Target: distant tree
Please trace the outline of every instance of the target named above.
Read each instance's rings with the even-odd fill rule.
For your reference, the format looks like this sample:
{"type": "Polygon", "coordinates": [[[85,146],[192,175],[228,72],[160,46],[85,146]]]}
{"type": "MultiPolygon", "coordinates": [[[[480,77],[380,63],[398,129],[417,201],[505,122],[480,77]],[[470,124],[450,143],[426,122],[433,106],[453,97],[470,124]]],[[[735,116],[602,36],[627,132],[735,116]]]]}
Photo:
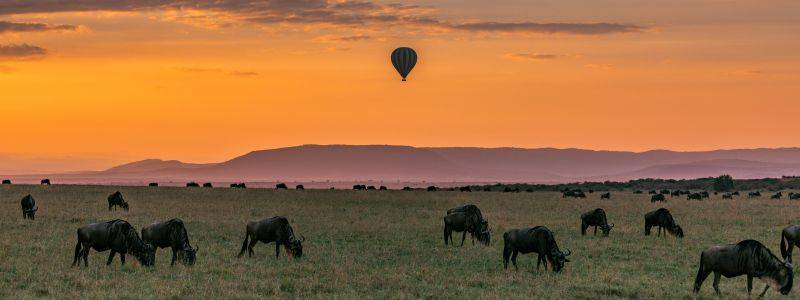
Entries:
{"type": "Polygon", "coordinates": [[[726,192],[734,189],[734,182],[733,178],[729,175],[721,175],[723,176],[716,177],[714,180],[713,187],[715,191],[722,192],[726,192]]]}

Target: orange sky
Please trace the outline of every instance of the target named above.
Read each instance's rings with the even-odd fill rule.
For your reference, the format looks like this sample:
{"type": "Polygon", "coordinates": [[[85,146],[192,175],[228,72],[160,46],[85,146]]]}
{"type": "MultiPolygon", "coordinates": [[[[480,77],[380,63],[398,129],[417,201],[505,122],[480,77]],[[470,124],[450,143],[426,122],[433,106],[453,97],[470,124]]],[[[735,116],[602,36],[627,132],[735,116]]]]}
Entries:
{"type": "Polygon", "coordinates": [[[215,162],[258,149],[304,144],[398,144],[422,146],[479,146],[568,147],[638,151],[652,149],[698,150],[724,148],[800,146],[797,116],[800,111],[800,3],[794,1],[697,0],[649,1],[502,0],[494,1],[327,1],[321,0],[215,1],[114,1],[84,0],[53,2],[31,0],[0,4],[0,157],[71,159],[63,168],[93,169],[142,158],[178,159],[191,162],[215,162]],[[399,46],[413,46],[421,57],[408,82],[401,83],[388,60],[390,51],[399,46]]]}

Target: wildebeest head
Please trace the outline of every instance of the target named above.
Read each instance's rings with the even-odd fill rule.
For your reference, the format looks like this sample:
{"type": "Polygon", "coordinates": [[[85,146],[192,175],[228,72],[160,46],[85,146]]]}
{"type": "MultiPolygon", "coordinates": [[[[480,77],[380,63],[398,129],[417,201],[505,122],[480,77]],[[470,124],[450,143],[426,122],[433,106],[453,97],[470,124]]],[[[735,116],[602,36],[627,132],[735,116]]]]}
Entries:
{"type": "Polygon", "coordinates": [[[491,232],[489,228],[488,221],[484,220],[480,223],[479,230],[479,231],[477,235],[477,239],[482,243],[487,246],[491,245],[490,244],[491,238],[491,232]]]}
{"type": "Polygon", "coordinates": [[[129,210],[129,206],[127,202],[123,202],[121,205],[124,210],[127,211],[129,210]]]}
{"type": "Polygon", "coordinates": [[[616,225],[612,223],[611,225],[605,224],[606,225],[601,225],[600,228],[604,236],[608,236],[611,230],[611,229],[616,225]]]}
{"type": "Polygon", "coordinates": [[[155,260],[156,248],[152,245],[148,243],[144,243],[139,251],[132,251],[132,253],[143,266],[154,266],[155,260]]]}
{"type": "Polygon", "coordinates": [[[676,224],[670,228],[670,231],[677,237],[682,238],[684,237],[684,233],[681,226],[680,226],[676,224]]]}
{"type": "Polygon", "coordinates": [[[194,248],[194,249],[187,245],[186,248],[182,249],[183,250],[178,251],[177,256],[180,262],[187,266],[192,266],[195,264],[196,260],[196,253],[198,252],[199,248],[194,248]]]}
{"type": "Polygon", "coordinates": [[[554,248],[551,253],[551,262],[553,269],[554,272],[560,272],[563,268],[566,262],[570,262],[570,260],[566,258],[567,256],[571,255],[571,251],[567,248],[567,253],[564,253],[559,250],[554,248]]]}
{"type": "Polygon", "coordinates": [[[297,258],[301,258],[303,254],[302,242],[306,240],[305,239],[302,235],[300,239],[296,239],[290,242],[289,243],[287,247],[289,251],[289,252],[292,256],[297,258]]]}
{"type": "Polygon", "coordinates": [[[780,269],[776,277],[778,277],[777,281],[780,286],[779,290],[781,294],[786,295],[791,291],[793,283],[793,268],[792,264],[788,262],[784,262],[783,266],[780,269]]]}

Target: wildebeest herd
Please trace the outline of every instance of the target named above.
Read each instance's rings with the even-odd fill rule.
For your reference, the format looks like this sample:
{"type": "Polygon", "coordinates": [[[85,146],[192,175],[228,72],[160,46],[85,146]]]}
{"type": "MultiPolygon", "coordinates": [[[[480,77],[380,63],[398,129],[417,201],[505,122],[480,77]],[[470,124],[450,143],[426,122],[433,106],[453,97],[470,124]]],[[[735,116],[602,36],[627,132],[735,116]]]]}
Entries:
{"type": "MultiPolygon", "coordinates": [[[[79,266],[81,259],[87,267],[90,248],[100,252],[111,251],[106,264],[111,264],[117,253],[123,266],[128,253],[145,266],[154,266],[157,249],[169,247],[172,251],[171,266],[178,262],[187,266],[193,266],[197,259],[198,248],[191,245],[187,228],[181,219],[172,219],[143,227],[140,236],[133,225],[124,220],[118,219],[111,221],[86,225],[79,228],[72,266],[79,266]]],[[[697,294],[708,275],[714,273],[713,289],[719,294],[719,282],[722,275],[727,278],[746,275],[748,294],[752,289],[752,278],[758,278],[766,283],[762,296],[771,287],[783,294],[789,294],[793,283],[792,251],[795,246],[800,247],[800,225],[793,225],[782,229],[780,242],[781,258],[774,255],[767,247],[755,240],[745,240],[735,244],[714,246],[702,251],[693,290],[697,294]]],[[[517,269],[517,255],[522,254],[537,253],[537,270],[542,263],[553,272],[560,272],[565,266],[572,251],[562,251],[555,239],[555,233],[545,226],[507,230],[503,235],[503,268],[507,270],[509,259],[517,269]]],[[[246,224],[244,240],[237,257],[242,257],[246,251],[251,258],[258,242],[275,243],[275,256],[279,258],[281,245],[289,256],[299,258],[303,257],[303,243],[306,238],[296,235],[287,217],[277,216],[246,224]]],[[[453,244],[453,232],[462,233],[460,245],[462,246],[469,232],[474,245],[475,240],[487,246],[491,244],[491,232],[488,221],[476,205],[468,204],[446,210],[443,220],[443,239],[445,245],[453,244]]],[[[644,214],[644,235],[650,235],[652,227],[658,227],[658,235],[669,233],[679,238],[684,237],[684,231],[667,208],[660,208],[644,214]]],[[[615,224],[609,222],[605,209],[597,208],[580,215],[580,231],[583,236],[593,226],[595,236],[599,227],[603,237],[608,237],[615,224]]],[[[664,195],[685,196],[689,199],[699,200],[710,197],[708,192],[690,193],[654,192],[651,201],[666,201],[664,195]]],[[[39,208],[31,195],[27,195],[20,202],[24,218],[33,220],[36,212],[39,208]]],[[[131,208],[120,192],[115,192],[107,197],[108,209],[119,207],[126,211],[131,208]]],[[[581,198],[582,191],[569,191],[569,197],[581,198]]],[[[611,193],[602,193],[599,199],[610,199],[611,193]]],[[[730,199],[734,194],[725,193],[722,199],[730,199]]],[[[749,197],[757,197],[757,192],[750,192],[749,197]]],[[[793,196],[799,194],[789,193],[789,199],[793,196]]]]}

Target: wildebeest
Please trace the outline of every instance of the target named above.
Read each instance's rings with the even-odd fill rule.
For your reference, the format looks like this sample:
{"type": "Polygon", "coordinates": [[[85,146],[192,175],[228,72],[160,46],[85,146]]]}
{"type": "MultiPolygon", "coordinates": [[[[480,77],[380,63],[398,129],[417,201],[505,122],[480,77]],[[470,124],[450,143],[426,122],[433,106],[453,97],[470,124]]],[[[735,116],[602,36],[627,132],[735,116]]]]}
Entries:
{"type": "Polygon", "coordinates": [[[789,199],[792,200],[796,200],[800,199],[800,193],[790,193],[789,195],[789,199]]]}
{"type": "Polygon", "coordinates": [[[639,190],[636,190],[632,193],[637,194],[643,194],[643,191],[639,190]]]}
{"type": "Polygon", "coordinates": [[[710,196],[708,192],[706,191],[701,192],[699,193],[702,199],[703,198],[709,198],[710,196]]]}
{"type": "Polygon", "coordinates": [[[459,191],[464,192],[472,192],[471,188],[468,186],[464,186],[459,188],[459,191]]]}
{"type": "Polygon", "coordinates": [[[581,234],[584,235],[586,234],[586,230],[590,227],[594,227],[594,235],[596,235],[598,226],[600,228],[604,236],[608,236],[611,229],[615,226],[613,223],[610,225],[608,224],[607,219],[605,212],[602,208],[597,208],[581,215],[581,234]]]}
{"type": "Polygon", "coordinates": [[[300,184],[301,185],[296,185],[295,189],[298,190],[304,190],[304,188],[305,190],[304,185],[300,184]]]}
{"type": "Polygon", "coordinates": [[[412,189],[411,187],[407,186],[406,186],[401,189],[404,191],[411,191],[412,189]]]}
{"type": "Polygon", "coordinates": [[[21,203],[21,207],[23,215],[23,219],[28,219],[34,220],[35,218],[35,214],[38,209],[38,206],[36,206],[35,199],[29,194],[22,198],[21,203]]]}
{"type": "Polygon", "coordinates": [[[276,258],[279,258],[280,246],[283,245],[288,253],[292,256],[300,258],[302,255],[302,242],[305,241],[305,237],[296,238],[287,218],[280,216],[274,217],[254,222],[249,222],[246,227],[246,235],[240,252],[237,257],[241,257],[247,250],[250,258],[254,255],[253,246],[258,242],[268,243],[275,242],[276,248],[275,247],[276,258]]]}
{"type": "Polygon", "coordinates": [[[186,187],[200,187],[200,185],[198,183],[194,182],[190,182],[186,184],[186,187]]]}
{"type": "Polygon", "coordinates": [[[452,232],[463,232],[462,236],[461,247],[463,245],[466,235],[469,232],[472,238],[473,244],[475,239],[488,246],[490,243],[490,232],[488,226],[488,222],[484,219],[480,210],[476,205],[469,204],[453,208],[448,210],[444,220],[444,243],[448,246],[448,242],[452,243],[452,232]]]}
{"type": "Polygon", "coordinates": [[[672,196],[670,197],[677,197],[681,195],[682,194],[680,190],[675,190],[673,191],[672,191],[670,195],[672,196]]]}
{"type": "Polygon", "coordinates": [[[155,182],[152,182],[147,185],[150,187],[158,187],[159,185],[159,184],[155,182]]]}
{"type": "Polygon", "coordinates": [[[795,246],[800,247],[800,225],[791,225],[786,227],[782,230],[781,237],[780,247],[781,253],[782,258],[787,261],[791,263],[792,261],[792,251],[795,246]]]}
{"type": "Polygon", "coordinates": [[[51,185],[51,183],[50,179],[42,179],[40,182],[41,185],[51,185]]]}
{"type": "Polygon", "coordinates": [[[230,186],[230,188],[242,188],[242,189],[246,188],[246,184],[244,183],[231,183],[230,186]]]}
{"type": "Polygon", "coordinates": [[[650,190],[649,189],[648,194],[659,194],[654,190],[650,190]]]}
{"type": "Polygon", "coordinates": [[[142,241],[134,227],[126,221],[117,219],[112,221],[107,222],[90,224],[82,227],[77,230],[77,241],[72,266],[76,266],[82,256],[86,266],[88,266],[88,254],[90,249],[94,249],[99,252],[111,250],[110,256],[107,261],[107,265],[111,264],[116,253],[120,253],[121,264],[125,265],[125,256],[129,252],[137,258],[142,265],[147,266],[153,266],[155,257],[155,247],[142,241]]]}
{"type": "Polygon", "coordinates": [[[562,198],[570,197],[577,198],[586,198],[586,196],[584,192],[580,190],[567,190],[562,192],[562,198]]]}
{"type": "Polygon", "coordinates": [[[167,221],[154,223],[149,226],[145,227],[141,230],[141,236],[144,242],[153,245],[156,249],[170,247],[172,251],[172,255],[171,266],[175,264],[176,260],[180,260],[181,263],[188,266],[195,265],[197,249],[192,247],[190,244],[187,231],[182,220],[178,219],[172,219],[167,221]]]}
{"type": "Polygon", "coordinates": [[[202,186],[206,188],[213,188],[213,184],[209,182],[207,182],[202,185],[202,186]]]}
{"type": "Polygon", "coordinates": [[[366,189],[369,190],[376,190],[375,186],[371,185],[369,187],[368,185],[366,189]]]}
{"type": "Polygon", "coordinates": [[[754,240],[744,240],[737,244],[721,245],[710,247],[701,253],[700,263],[693,290],[693,294],[698,293],[704,280],[713,272],[715,277],[713,284],[716,294],[720,296],[719,281],[721,276],[728,278],[747,275],[747,291],[749,295],[752,290],[752,278],[759,278],[767,284],[760,297],[764,295],[770,286],[776,289],[782,294],[787,295],[793,286],[793,268],[791,263],[782,261],[772,253],[769,249],[759,242],[754,240]]]}
{"type": "Polygon", "coordinates": [[[781,199],[783,195],[782,196],[782,192],[777,192],[777,193],[771,196],[770,198],[773,199],[781,199]]]}
{"type": "Polygon", "coordinates": [[[379,187],[379,190],[388,190],[388,188],[387,187],[382,185],[382,186],[379,187]]]}
{"type": "Polygon", "coordinates": [[[702,195],[698,193],[693,193],[687,196],[687,200],[700,200],[702,199],[702,195]]]}
{"type": "Polygon", "coordinates": [[[651,228],[655,226],[659,227],[658,232],[659,237],[663,228],[665,232],[665,237],[667,232],[676,236],[677,237],[682,238],[684,235],[682,228],[674,221],[673,217],[668,209],[662,208],[650,212],[645,215],[645,235],[650,235],[651,228]]]}
{"type": "Polygon", "coordinates": [[[610,199],[611,197],[611,196],[610,192],[606,192],[606,193],[601,194],[600,199],[610,199]]]}
{"type": "Polygon", "coordinates": [[[428,186],[426,190],[430,192],[433,192],[438,190],[439,189],[435,186],[428,186]]]}
{"type": "Polygon", "coordinates": [[[651,198],[651,202],[659,202],[657,201],[665,202],[666,200],[664,195],[662,194],[654,194],[651,198]]]}
{"type": "Polygon", "coordinates": [[[122,208],[126,211],[130,210],[129,209],[129,205],[124,199],[121,193],[122,192],[117,191],[107,197],[109,211],[114,207],[115,211],[117,206],[118,206],[122,208]]]}
{"type": "Polygon", "coordinates": [[[761,196],[761,193],[758,191],[754,192],[749,192],[748,195],[749,198],[756,198],[761,196]]]}
{"type": "Polygon", "coordinates": [[[366,185],[354,185],[353,188],[353,190],[366,190],[366,185]]]}
{"type": "Polygon", "coordinates": [[[567,253],[561,252],[554,238],[554,233],[544,226],[537,226],[532,228],[518,229],[513,229],[504,233],[504,246],[503,255],[504,269],[508,268],[509,256],[516,270],[518,269],[516,261],[517,254],[538,253],[537,264],[537,269],[543,261],[546,269],[549,262],[554,272],[559,272],[563,268],[565,263],[570,261],[566,257],[570,255],[571,251],[567,250],[567,253]]]}
{"type": "Polygon", "coordinates": [[[284,183],[278,183],[275,188],[278,189],[288,189],[288,186],[284,183]]]}
{"type": "Polygon", "coordinates": [[[722,195],[722,199],[731,199],[734,197],[731,194],[727,193],[726,193],[722,195]]]}
{"type": "Polygon", "coordinates": [[[670,193],[670,191],[666,189],[664,189],[660,191],[660,194],[669,195],[670,193]]]}
{"type": "Polygon", "coordinates": [[[12,184],[12,181],[8,179],[4,179],[3,181],[2,179],[2,184],[4,185],[8,185],[12,184]]]}
{"type": "Polygon", "coordinates": [[[740,196],[740,195],[739,191],[733,191],[735,192],[731,193],[731,195],[736,196],[740,196]]]}

